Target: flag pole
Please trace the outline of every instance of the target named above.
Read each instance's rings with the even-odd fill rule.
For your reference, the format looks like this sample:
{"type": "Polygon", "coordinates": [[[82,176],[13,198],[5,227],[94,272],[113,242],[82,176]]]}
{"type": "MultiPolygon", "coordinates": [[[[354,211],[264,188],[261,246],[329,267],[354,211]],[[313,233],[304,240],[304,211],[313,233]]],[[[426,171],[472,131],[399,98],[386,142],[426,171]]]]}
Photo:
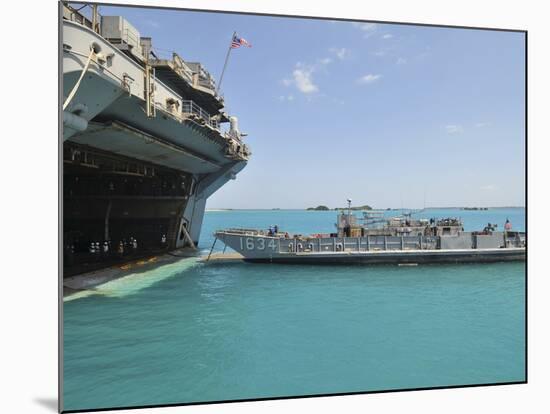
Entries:
{"type": "Polygon", "coordinates": [[[218,94],[222,83],[223,77],[225,72],[232,47],[233,39],[234,39],[236,35],[236,31],[234,31],[232,37],[231,36],[231,41],[226,55],[224,65],[221,73],[220,78],[216,92],[218,94]]]}

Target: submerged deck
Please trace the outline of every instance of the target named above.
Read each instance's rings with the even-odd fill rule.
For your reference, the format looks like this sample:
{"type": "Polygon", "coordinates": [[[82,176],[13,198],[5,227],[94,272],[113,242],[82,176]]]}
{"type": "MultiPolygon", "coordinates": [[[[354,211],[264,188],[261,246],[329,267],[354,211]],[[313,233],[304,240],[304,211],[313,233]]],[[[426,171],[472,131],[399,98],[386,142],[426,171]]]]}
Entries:
{"type": "Polygon", "coordinates": [[[201,261],[206,262],[224,263],[239,262],[245,260],[244,256],[236,252],[232,252],[228,253],[212,253],[210,256],[206,255],[201,257],[201,261]]]}

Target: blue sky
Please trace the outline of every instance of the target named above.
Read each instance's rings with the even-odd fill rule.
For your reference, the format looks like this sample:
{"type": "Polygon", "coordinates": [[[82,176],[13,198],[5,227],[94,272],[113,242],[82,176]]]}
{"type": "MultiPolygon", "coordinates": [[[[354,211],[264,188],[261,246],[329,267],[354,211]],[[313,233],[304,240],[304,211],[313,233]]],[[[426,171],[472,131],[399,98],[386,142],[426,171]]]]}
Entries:
{"type": "Polygon", "coordinates": [[[162,54],[174,50],[187,61],[201,61],[218,80],[233,30],[253,44],[253,48],[233,49],[221,89],[230,113],[239,117],[239,124],[253,153],[249,165],[207,201],[210,208],[301,208],[323,204],[333,207],[344,205],[346,198],[352,198],[355,204],[369,204],[377,208],[437,206],[523,206],[525,189],[524,106],[525,94],[524,37],[522,33],[270,17],[101,6],[100,13],[104,15],[123,14],[142,34],[153,38],[153,47],[162,54]]]}

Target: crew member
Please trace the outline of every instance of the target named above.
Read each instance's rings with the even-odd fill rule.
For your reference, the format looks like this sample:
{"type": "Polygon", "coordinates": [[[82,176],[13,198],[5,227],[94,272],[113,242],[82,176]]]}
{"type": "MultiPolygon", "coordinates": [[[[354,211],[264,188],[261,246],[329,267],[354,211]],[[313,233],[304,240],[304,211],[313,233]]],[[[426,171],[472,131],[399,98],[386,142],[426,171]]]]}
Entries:
{"type": "Polygon", "coordinates": [[[487,233],[491,233],[494,229],[493,225],[490,223],[489,222],[485,228],[484,227],[484,232],[487,233]]]}
{"type": "Polygon", "coordinates": [[[505,224],[504,228],[505,228],[506,231],[508,231],[512,230],[512,224],[507,217],[505,224]]]}

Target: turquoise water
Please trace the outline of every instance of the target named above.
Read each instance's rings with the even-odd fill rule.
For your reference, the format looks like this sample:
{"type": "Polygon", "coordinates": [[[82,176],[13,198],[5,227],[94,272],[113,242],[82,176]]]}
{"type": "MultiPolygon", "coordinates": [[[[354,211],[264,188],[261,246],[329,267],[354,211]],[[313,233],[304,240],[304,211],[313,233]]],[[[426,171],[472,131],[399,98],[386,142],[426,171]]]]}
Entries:
{"type": "MultiPolygon", "coordinates": [[[[202,264],[193,259],[186,259],[178,263],[136,275],[64,304],[64,401],[66,410],[120,406],[162,404],[453,385],[521,381],[525,380],[524,263],[505,263],[474,265],[431,265],[415,267],[373,266],[293,266],[262,264],[202,264]]],[[[214,229],[231,226],[266,227],[272,223],[292,232],[332,231],[335,212],[282,211],[208,212],[205,218],[201,248],[209,250],[214,229]]],[[[523,229],[524,209],[495,209],[487,211],[431,210],[426,216],[462,216],[466,229],[478,229],[490,221],[502,225],[508,216],[516,229],[523,229]]]]}

